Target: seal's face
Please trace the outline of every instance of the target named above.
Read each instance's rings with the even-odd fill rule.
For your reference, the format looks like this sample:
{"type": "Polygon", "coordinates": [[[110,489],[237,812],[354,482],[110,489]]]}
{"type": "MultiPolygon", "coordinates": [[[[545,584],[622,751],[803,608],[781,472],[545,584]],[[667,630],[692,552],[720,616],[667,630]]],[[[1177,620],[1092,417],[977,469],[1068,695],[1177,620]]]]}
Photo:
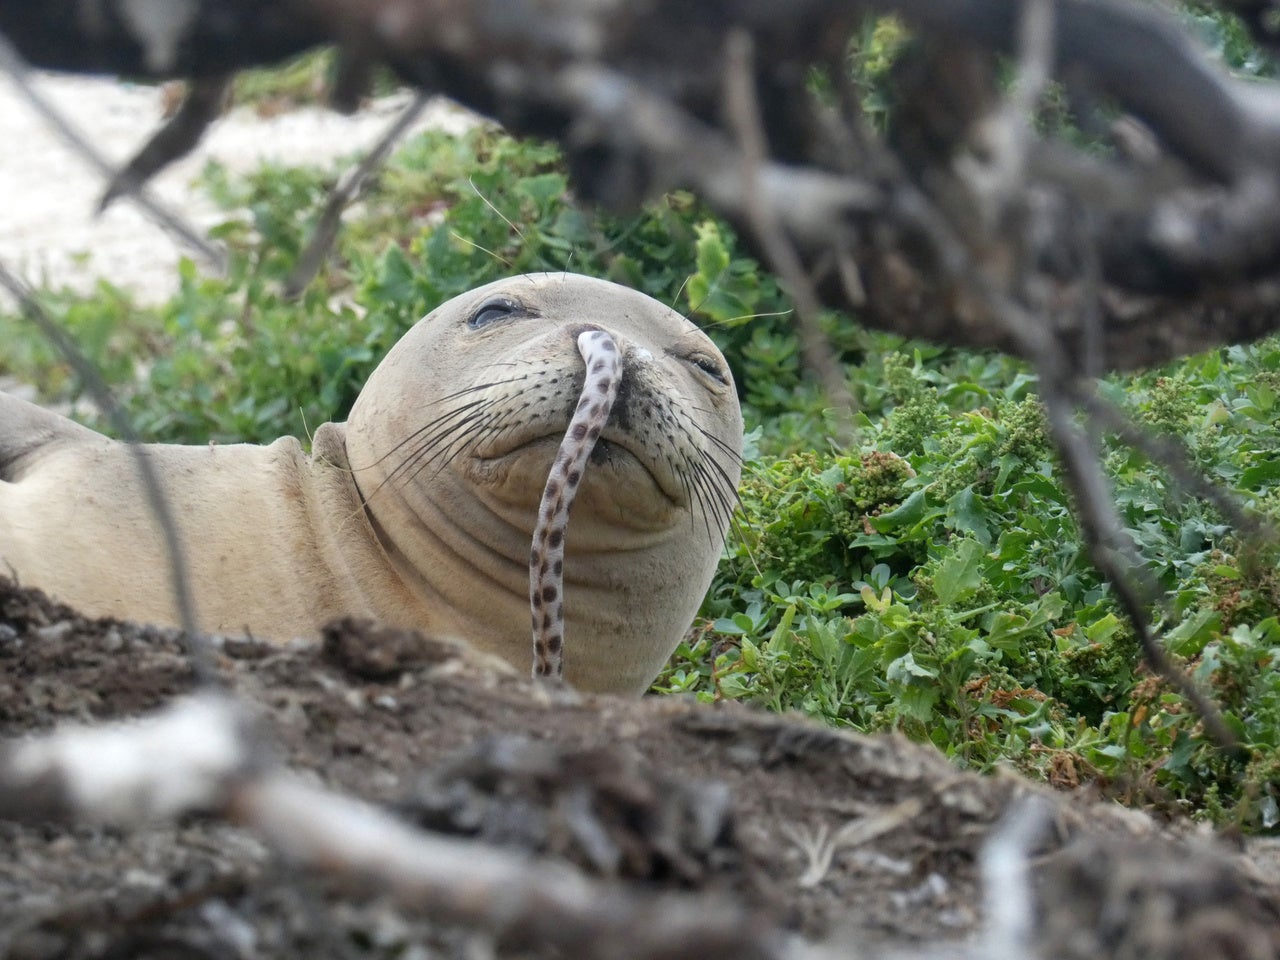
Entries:
{"type": "Polygon", "coordinates": [[[441,595],[468,614],[455,626],[466,640],[500,654],[524,670],[529,664],[527,593],[529,544],[545,482],[583,389],[584,365],[576,344],[579,333],[595,327],[610,333],[623,357],[617,398],[582,478],[567,532],[565,603],[570,633],[567,675],[576,685],[591,689],[643,689],[686,630],[715,569],[739,478],[742,424],[731,374],[719,350],[694,324],[649,297],[607,282],[561,273],[501,280],[452,300],[421,321],[394,349],[367,384],[348,421],[348,453],[357,485],[391,557],[404,559],[426,595],[441,595]]]}

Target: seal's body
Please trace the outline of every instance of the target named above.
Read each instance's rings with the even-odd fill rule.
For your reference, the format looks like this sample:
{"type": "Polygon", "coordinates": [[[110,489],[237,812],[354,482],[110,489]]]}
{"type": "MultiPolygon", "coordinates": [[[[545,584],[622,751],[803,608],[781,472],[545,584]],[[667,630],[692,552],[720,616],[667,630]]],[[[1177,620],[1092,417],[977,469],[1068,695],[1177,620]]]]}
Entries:
{"type": "MultiPolygon", "coordinates": [[[[687,629],[715,569],[739,473],[742,422],[727,366],[713,344],[691,323],[646,296],[604,281],[550,273],[499,281],[447,302],[408,332],[369,379],[345,424],[325,424],[316,431],[310,458],[292,437],[268,445],[146,446],[174,510],[188,557],[199,624],[208,631],[281,639],[310,634],[337,616],[364,615],[457,638],[528,670],[530,547],[544,485],[582,390],[585,371],[576,340],[584,330],[607,330],[623,356],[617,398],[580,481],[564,556],[563,614],[572,632],[565,677],[581,689],[641,693],[687,629]]],[[[128,447],[0,393],[0,566],[87,613],[168,624],[177,621],[161,534],[128,447]]]]}

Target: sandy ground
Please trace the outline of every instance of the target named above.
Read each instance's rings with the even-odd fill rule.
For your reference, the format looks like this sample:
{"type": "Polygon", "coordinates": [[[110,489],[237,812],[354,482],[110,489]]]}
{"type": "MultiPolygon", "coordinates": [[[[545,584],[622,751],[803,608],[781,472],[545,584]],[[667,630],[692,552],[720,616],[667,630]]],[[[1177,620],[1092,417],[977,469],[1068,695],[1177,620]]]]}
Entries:
{"type": "MultiPolygon", "coordinates": [[[[94,211],[105,183],[32,108],[7,77],[0,84],[0,261],[32,282],[88,290],[100,276],[137,292],[141,300],[161,300],[176,288],[175,264],[185,251],[127,200],[116,203],[99,217],[94,211]]],[[[319,108],[305,108],[267,118],[243,106],[223,116],[193,153],[160,174],[153,182],[153,192],[194,225],[205,229],[224,217],[192,183],[211,158],[236,171],[247,171],[267,161],[320,165],[368,149],[409,101],[406,93],[374,100],[357,114],[345,117],[319,108]]],[[[105,79],[40,74],[34,86],[117,165],[129,160],[162,121],[162,89],[105,79]]],[[[476,122],[475,116],[442,99],[429,104],[416,126],[462,131],[476,122]]]]}

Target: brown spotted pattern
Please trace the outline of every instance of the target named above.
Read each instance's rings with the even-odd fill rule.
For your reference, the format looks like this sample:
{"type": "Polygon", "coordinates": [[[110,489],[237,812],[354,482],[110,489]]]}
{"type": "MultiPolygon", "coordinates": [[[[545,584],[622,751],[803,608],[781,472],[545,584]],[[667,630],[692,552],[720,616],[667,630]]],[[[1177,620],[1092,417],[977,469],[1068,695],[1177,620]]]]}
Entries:
{"type": "Polygon", "coordinates": [[[617,343],[607,332],[593,328],[578,335],[577,345],[585,363],[586,373],[580,398],[549,474],[542,496],[530,554],[530,598],[534,655],[533,677],[561,678],[563,674],[564,652],[563,566],[569,513],[588,460],[610,416],[621,380],[622,362],[617,343]]]}

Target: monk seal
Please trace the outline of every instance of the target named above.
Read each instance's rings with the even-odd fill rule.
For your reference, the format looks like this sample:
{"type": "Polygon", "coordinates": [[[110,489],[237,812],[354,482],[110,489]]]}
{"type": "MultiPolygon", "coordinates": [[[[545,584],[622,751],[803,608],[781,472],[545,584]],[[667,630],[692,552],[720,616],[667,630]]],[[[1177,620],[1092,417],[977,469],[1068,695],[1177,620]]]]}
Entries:
{"type": "MultiPolygon", "coordinates": [[[[686,631],[713,576],[739,483],[742,422],[732,375],[717,347],[693,323],[644,294],[601,280],[569,274],[538,274],[497,281],[448,301],[419,322],[397,343],[367,381],[346,421],[317,428],[310,457],[292,436],[267,445],[144,445],[176,514],[186,548],[199,626],[210,632],[282,639],[311,634],[338,616],[364,616],[457,638],[528,671],[530,660],[530,553],[544,491],[588,375],[577,341],[585,332],[604,331],[618,351],[616,391],[580,478],[563,557],[563,616],[573,634],[565,678],[579,690],[639,693],[646,688],[686,631]]],[[[0,567],[89,614],[168,624],[177,622],[160,532],[127,447],[23,401],[0,393],[0,567]]]]}

